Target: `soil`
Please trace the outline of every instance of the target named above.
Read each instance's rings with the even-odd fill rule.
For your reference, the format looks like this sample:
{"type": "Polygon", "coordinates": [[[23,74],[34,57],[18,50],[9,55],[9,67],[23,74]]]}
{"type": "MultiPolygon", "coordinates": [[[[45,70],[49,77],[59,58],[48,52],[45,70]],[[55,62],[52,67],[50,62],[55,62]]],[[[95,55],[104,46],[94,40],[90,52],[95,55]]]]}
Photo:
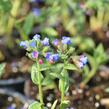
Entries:
{"type": "Polygon", "coordinates": [[[6,94],[7,95],[1,94],[0,95],[0,109],[27,109],[28,105],[26,102],[25,104],[21,101],[20,100],[20,99],[16,97],[10,96],[6,94]]]}
{"type": "Polygon", "coordinates": [[[10,62],[6,62],[6,64],[4,72],[1,78],[1,79],[5,80],[6,78],[6,80],[9,79],[16,79],[20,77],[24,77],[24,75],[28,75],[28,72],[30,71],[30,67],[32,64],[32,60],[31,62],[28,58],[24,57],[20,58],[22,59],[15,59],[10,62]]]}

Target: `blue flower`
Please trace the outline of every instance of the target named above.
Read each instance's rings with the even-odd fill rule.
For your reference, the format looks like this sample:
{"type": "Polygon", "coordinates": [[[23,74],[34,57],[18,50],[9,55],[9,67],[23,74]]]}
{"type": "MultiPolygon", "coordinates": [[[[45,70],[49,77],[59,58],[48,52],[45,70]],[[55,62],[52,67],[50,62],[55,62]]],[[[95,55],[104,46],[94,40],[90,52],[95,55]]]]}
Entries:
{"type": "Polygon", "coordinates": [[[40,40],[40,36],[41,35],[37,34],[33,36],[33,39],[38,40],[40,40]]]}
{"type": "Polygon", "coordinates": [[[81,54],[79,61],[80,59],[80,63],[81,61],[85,66],[87,64],[88,60],[86,56],[82,55],[81,54]]]}
{"type": "Polygon", "coordinates": [[[50,60],[51,52],[47,52],[45,56],[45,58],[49,61],[50,60]]]}
{"type": "Polygon", "coordinates": [[[49,39],[47,37],[43,39],[45,40],[42,41],[42,43],[44,46],[49,46],[49,39]]]}
{"type": "Polygon", "coordinates": [[[46,57],[47,60],[53,62],[57,62],[59,59],[59,54],[53,54],[53,55],[49,52],[47,52],[45,57],[46,57]]]}
{"type": "Polygon", "coordinates": [[[21,41],[20,44],[20,46],[26,49],[27,48],[27,44],[26,41],[21,41]]]}
{"type": "Polygon", "coordinates": [[[33,8],[32,11],[35,16],[40,16],[41,12],[39,8],[33,8]]]}
{"type": "Polygon", "coordinates": [[[36,48],[36,43],[37,42],[33,41],[29,44],[29,46],[34,48],[35,46],[36,48]]]}
{"type": "Polygon", "coordinates": [[[71,39],[69,37],[63,36],[62,38],[62,42],[63,44],[67,44],[67,45],[71,44],[71,39]]]}
{"type": "Polygon", "coordinates": [[[57,46],[59,44],[59,40],[57,39],[56,38],[53,42],[53,45],[57,46]]]}
{"type": "Polygon", "coordinates": [[[59,60],[59,54],[53,54],[52,57],[53,57],[53,61],[56,62],[59,60]]]}

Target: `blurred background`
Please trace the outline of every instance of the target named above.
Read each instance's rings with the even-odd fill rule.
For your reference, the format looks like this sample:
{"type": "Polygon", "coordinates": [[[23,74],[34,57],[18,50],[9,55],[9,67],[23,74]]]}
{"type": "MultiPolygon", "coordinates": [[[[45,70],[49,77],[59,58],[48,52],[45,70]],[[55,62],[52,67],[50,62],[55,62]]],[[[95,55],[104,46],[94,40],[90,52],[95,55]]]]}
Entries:
{"type": "MultiPolygon", "coordinates": [[[[27,109],[28,106],[27,99],[35,99],[37,95],[38,90],[36,86],[31,82],[30,76],[30,72],[31,66],[34,63],[28,59],[25,55],[26,51],[19,46],[20,41],[27,40],[31,39],[35,34],[39,34],[44,37],[55,38],[60,38],[63,36],[67,36],[71,37],[74,46],[77,50],[76,51],[78,54],[85,53],[89,56],[89,66],[84,69],[85,73],[83,74],[79,74],[75,73],[71,75],[72,82],[70,83],[72,84],[69,92],[66,96],[72,95],[71,101],[74,102],[71,104],[72,108],[67,109],[86,109],[90,107],[90,109],[109,109],[109,0],[0,0],[0,109],[27,109]],[[87,81],[86,84],[85,89],[81,89],[82,85],[81,84],[82,81],[87,81]],[[89,77],[89,74],[95,69],[95,65],[96,67],[95,73],[89,77]],[[6,90],[15,91],[12,93],[6,90]],[[26,101],[24,100],[26,96],[26,101]],[[88,80],[85,78],[89,78],[88,80]],[[18,94],[22,94],[18,96],[18,94]]],[[[45,92],[45,99],[48,109],[50,109],[50,104],[54,99],[56,94],[57,99],[60,95],[55,83],[51,84],[53,85],[44,88],[45,92]]]]}

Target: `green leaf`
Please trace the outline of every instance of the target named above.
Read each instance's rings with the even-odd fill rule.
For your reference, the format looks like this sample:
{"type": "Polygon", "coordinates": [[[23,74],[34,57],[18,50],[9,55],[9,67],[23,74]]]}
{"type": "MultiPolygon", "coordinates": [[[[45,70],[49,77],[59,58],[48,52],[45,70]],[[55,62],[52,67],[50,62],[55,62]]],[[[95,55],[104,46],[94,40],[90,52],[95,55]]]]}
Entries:
{"type": "Polygon", "coordinates": [[[78,68],[73,64],[67,64],[66,66],[65,64],[65,69],[68,70],[78,70],[78,68]]]}
{"type": "Polygon", "coordinates": [[[46,28],[42,31],[45,33],[51,36],[57,36],[58,34],[56,30],[52,28],[48,28],[50,27],[46,28]]]}
{"type": "Polygon", "coordinates": [[[56,78],[61,79],[62,78],[61,74],[58,73],[60,72],[51,72],[53,73],[49,73],[51,77],[52,76],[55,80],[56,78]]]}
{"type": "Polygon", "coordinates": [[[53,80],[48,76],[44,78],[42,82],[42,85],[49,85],[53,83],[53,80]]]}
{"type": "Polygon", "coordinates": [[[6,64],[4,63],[2,64],[0,64],[0,78],[3,74],[4,68],[6,64]]]}
{"type": "Polygon", "coordinates": [[[81,44],[79,44],[79,48],[83,51],[87,51],[92,50],[94,49],[95,45],[94,41],[90,38],[85,38],[87,39],[82,39],[81,44]]]}
{"type": "Polygon", "coordinates": [[[75,48],[74,47],[70,47],[70,48],[67,53],[68,54],[72,54],[75,50],[75,48]]]}
{"type": "Polygon", "coordinates": [[[89,74],[89,68],[86,64],[86,66],[84,66],[83,71],[84,72],[82,72],[84,77],[87,77],[89,74]]]}
{"type": "Polygon", "coordinates": [[[108,56],[105,52],[104,48],[102,44],[99,44],[95,50],[94,55],[94,57],[96,61],[95,62],[99,65],[104,63],[108,60],[108,56]]]}
{"type": "Polygon", "coordinates": [[[95,68],[96,66],[96,62],[93,56],[87,54],[88,59],[90,64],[92,68],[95,68]]]}
{"type": "Polygon", "coordinates": [[[12,7],[11,1],[9,0],[0,0],[0,11],[8,13],[11,9],[12,7]]]}
{"type": "Polygon", "coordinates": [[[58,100],[55,100],[51,108],[52,109],[56,109],[56,107],[58,100]]]}
{"type": "Polygon", "coordinates": [[[69,88],[69,76],[66,70],[64,70],[61,72],[62,78],[63,79],[59,79],[59,89],[62,93],[64,89],[65,94],[68,90],[69,88]]]}
{"type": "Polygon", "coordinates": [[[61,79],[59,81],[59,90],[62,92],[63,89],[65,93],[68,91],[69,87],[69,82],[68,81],[64,81],[61,79]],[[63,83],[64,82],[64,86],[63,86],[62,87],[63,83]],[[64,87],[64,89],[62,88],[64,87]]]}
{"type": "Polygon", "coordinates": [[[61,103],[60,108],[60,109],[64,109],[68,107],[69,103],[69,101],[67,100],[65,100],[61,103]]]}
{"type": "Polygon", "coordinates": [[[99,44],[95,50],[94,56],[95,54],[95,56],[102,55],[103,52],[104,54],[104,48],[102,44],[99,44]]]}
{"type": "Polygon", "coordinates": [[[29,35],[31,33],[34,23],[34,15],[30,13],[31,14],[27,14],[29,15],[27,16],[23,26],[23,30],[26,35],[29,35]]]}
{"type": "MultiPolygon", "coordinates": [[[[31,78],[34,84],[39,84],[38,74],[38,70],[36,64],[33,64],[31,71],[31,78]]],[[[41,73],[41,81],[42,81],[44,77],[43,76],[41,73]]]]}
{"type": "Polygon", "coordinates": [[[49,69],[49,66],[46,64],[42,64],[40,67],[40,71],[45,71],[49,69]]]}
{"type": "Polygon", "coordinates": [[[31,104],[30,104],[28,109],[43,109],[41,107],[41,103],[40,103],[36,101],[34,102],[31,104]]]}

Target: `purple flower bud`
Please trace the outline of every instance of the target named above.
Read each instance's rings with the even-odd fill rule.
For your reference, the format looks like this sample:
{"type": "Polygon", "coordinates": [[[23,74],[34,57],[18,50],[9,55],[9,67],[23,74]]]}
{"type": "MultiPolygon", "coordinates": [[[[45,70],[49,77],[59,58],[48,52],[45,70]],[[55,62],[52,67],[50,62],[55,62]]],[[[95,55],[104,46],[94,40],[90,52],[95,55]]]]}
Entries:
{"type": "Polygon", "coordinates": [[[42,43],[44,46],[49,46],[49,39],[47,37],[43,39],[45,40],[42,41],[42,43]]]}
{"type": "Polygon", "coordinates": [[[67,44],[67,45],[71,44],[71,39],[69,37],[63,36],[62,38],[62,42],[63,44],[67,44]]]}
{"type": "Polygon", "coordinates": [[[41,35],[37,34],[33,36],[33,39],[38,40],[40,40],[40,36],[41,35]]]}
{"type": "Polygon", "coordinates": [[[32,11],[35,16],[40,16],[41,12],[39,8],[33,8],[32,11]]]}
{"type": "Polygon", "coordinates": [[[35,48],[36,47],[36,43],[37,42],[33,41],[28,45],[31,47],[35,48]]]}
{"type": "Polygon", "coordinates": [[[59,44],[59,40],[57,39],[56,38],[53,42],[53,45],[57,46],[59,44]]]}
{"type": "Polygon", "coordinates": [[[80,63],[81,61],[85,66],[87,64],[88,60],[86,56],[82,55],[81,54],[79,61],[80,59],[80,63]]]}
{"type": "Polygon", "coordinates": [[[26,49],[27,48],[27,44],[26,41],[21,41],[20,44],[20,46],[26,49]]]}
{"type": "Polygon", "coordinates": [[[32,54],[32,58],[38,59],[36,58],[38,58],[38,54],[40,54],[36,51],[33,51],[32,54]]]}

